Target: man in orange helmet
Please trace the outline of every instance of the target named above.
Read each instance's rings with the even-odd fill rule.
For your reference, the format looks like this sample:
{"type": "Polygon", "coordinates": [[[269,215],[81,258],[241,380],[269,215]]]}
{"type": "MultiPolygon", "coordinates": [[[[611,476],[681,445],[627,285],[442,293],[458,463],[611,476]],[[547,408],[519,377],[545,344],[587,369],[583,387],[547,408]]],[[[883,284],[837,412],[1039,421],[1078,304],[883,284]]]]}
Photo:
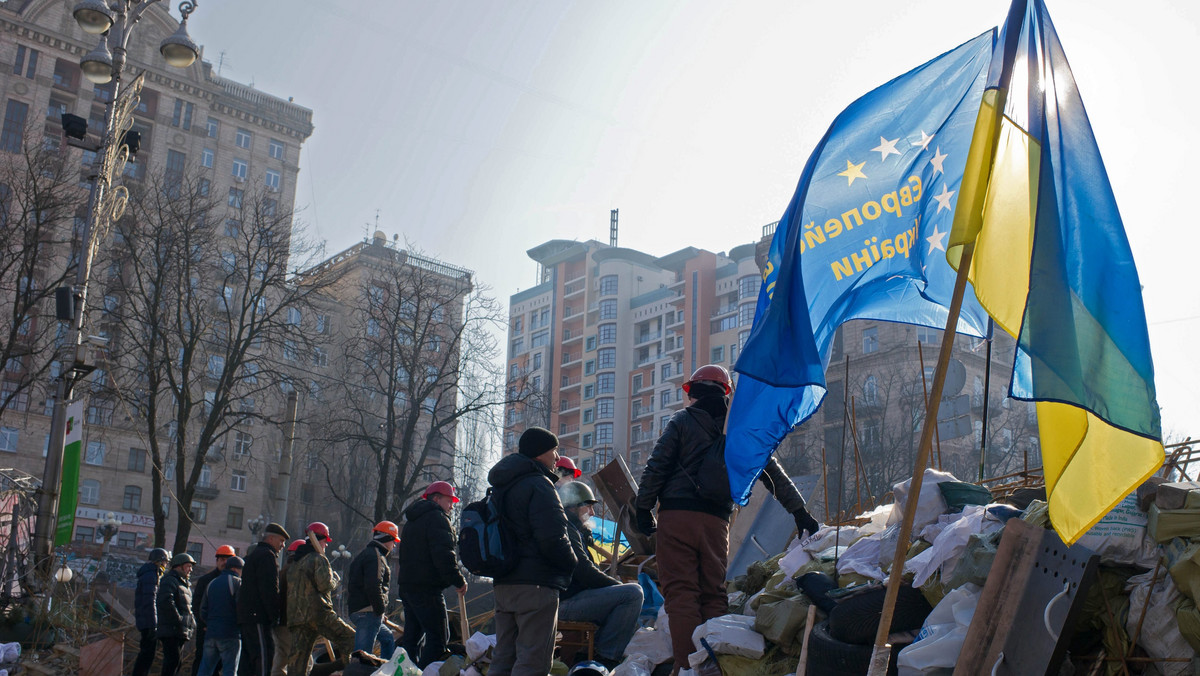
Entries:
{"type": "MultiPolygon", "coordinates": [[[[199,656],[202,651],[206,637],[206,624],[200,612],[209,586],[223,571],[226,563],[230,558],[236,555],[235,549],[229,545],[222,545],[216,550],[214,568],[197,579],[192,594],[192,610],[197,623],[196,642],[197,657],[193,659],[192,676],[197,676],[199,672],[200,662],[199,656]]],[[[220,661],[218,657],[215,674],[222,674],[220,661]]]]}
{"type": "MultiPolygon", "coordinates": [[[[648,536],[658,531],[656,547],[658,570],[670,625],[676,673],[688,664],[688,655],[694,651],[691,637],[695,628],[707,620],[727,613],[725,582],[729,543],[729,520],[734,506],[730,499],[717,503],[701,496],[698,475],[706,453],[724,427],[732,385],[728,370],[718,365],[703,365],[682,386],[690,400],[689,406],[675,414],[666,425],[643,472],[635,502],[637,529],[648,536]],[[658,505],[657,525],[651,510],[658,505]]],[[[799,533],[814,533],[820,526],[806,510],[804,500],[778,462],[772,458],[759,478],[794,519],[799,533]]]]}
{"type": "Polygon", "coordinates": [[[422,670],[431,663],[441,659],[446,650],[448,631],[447,610],[442,592],[447,587],[455,587],[460,595],[466,595],[466,582],[460,570],[455,552],[456,540],[449,516],[454,504],[460,502],[452,485],[444,481],[436,481],[429,485],[421,498],[406,508],[404,514],[406,521],[400,548],[400,593],[405,615],[403,645],[409,655],[422,670]]]}
{"type": "Polygon", "coordinates": [[[384,628],[390,588],[391,572],[387,559],[399,541],[399,530],[396,524],[390,521],[381,521],[374,527],[371,542],[351,561],[347,576],[348,607],[350,611],[350,621],[355,627],[355,649],[371,653],[377,638],[380,644],[380,657],[390,660],[395,648],[395,641],[391,631],[384,628]]]}

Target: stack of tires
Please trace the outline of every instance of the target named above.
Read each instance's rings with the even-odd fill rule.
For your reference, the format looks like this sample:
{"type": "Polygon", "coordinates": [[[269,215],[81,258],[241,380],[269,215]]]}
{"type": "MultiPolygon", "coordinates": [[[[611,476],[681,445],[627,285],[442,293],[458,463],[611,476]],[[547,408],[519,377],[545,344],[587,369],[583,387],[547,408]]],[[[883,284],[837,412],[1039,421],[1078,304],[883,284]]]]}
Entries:
{"type": "MultiPolygon", "coordinates": [[[[873,586],[860,592],[847,595],[837,600],[826,621],[815,625],[810,636],[807,666],[808,674],[833,674],[850,676],[868,673],[874,641],[880,620],[886,588],[873,586]]],[[[919,590],[905,584],[900,589],[891,624],[891,633],[918,631],[932,608],[919,590]]],[[[896,674],[897,653],[910,642],[895,642],[893,646],[888,674],[896,674]]]]}

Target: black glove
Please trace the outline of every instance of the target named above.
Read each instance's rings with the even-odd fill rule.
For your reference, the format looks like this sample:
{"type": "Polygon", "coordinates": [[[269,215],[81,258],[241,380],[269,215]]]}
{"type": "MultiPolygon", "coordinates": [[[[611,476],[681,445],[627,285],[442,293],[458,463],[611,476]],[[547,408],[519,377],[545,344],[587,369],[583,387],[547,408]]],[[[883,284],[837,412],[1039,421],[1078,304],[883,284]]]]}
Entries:
{"type": "Polygon", "coordinates": [[[654,515],[650,510],[640,509],[636,511],[636,527],[639,532],[646,536],[651,536],[656,532],[657,527],[654,515]]]}
{"type": "Polygon", "coordinates": [[[802,507],[793,513],[798,535],[803,539],[804,533],[806,530],[810,536],[814,534],[819,530],[820,525],[808,512],[805,508],[802,507]]]}

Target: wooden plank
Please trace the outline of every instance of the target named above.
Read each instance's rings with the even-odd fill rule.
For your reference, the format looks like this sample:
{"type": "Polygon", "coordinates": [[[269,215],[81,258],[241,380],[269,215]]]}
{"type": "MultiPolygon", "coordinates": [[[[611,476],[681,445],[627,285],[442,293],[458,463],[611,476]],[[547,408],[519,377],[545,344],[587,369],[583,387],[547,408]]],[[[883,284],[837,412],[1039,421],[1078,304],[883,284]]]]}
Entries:
{"type": "Polygon", "coordinates": [[[639,533],[633,526],[635,522],[633,502],[636,497],[638,488],[623,458],[618,454],[614,460],[591,476],[597,492],[616,522],[618,531],[626,537],[635,553],[641,555],[649,555],[654,553],[654,540],[639,533]]]}
{"type": "Polygon", "coordinates": [[[107,638],[85,645],[78,653],[80,657],[80,676],[121,676],[124,670],[123,660],[124,644],[123,638],[107,638]]]}

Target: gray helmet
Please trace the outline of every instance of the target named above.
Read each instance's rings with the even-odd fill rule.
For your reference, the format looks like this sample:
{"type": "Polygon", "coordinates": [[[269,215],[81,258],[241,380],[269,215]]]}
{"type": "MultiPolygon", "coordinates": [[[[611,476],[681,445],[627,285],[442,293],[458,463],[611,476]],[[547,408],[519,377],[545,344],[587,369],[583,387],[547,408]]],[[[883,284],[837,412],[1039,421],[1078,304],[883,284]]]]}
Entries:
{"type": "Polygon", "coordinates": [[[587,484],[577,481],[574,481],[563,484],[557,488],[562,503],[565,508],[570,508],[577,507],[584,504],[594,504],[598,501],[592,491],[587,484]]]}
{"type": "Polygon", "coordinates": [[[609,676],[609,670],[601,663],[597,661],[587,661],[576,664],[568,673],[568,676],[609,676]]]}
{"type": "Polygon", "coordinates": [[[164,548],[153,548],[149,554],[149,562],[156,563],[165,562],[170,559],[170,555],[164,548]]]}
{"type": "Polygon", "coordinates": [[[181,553],[173,556],[170,562],[170,567],[173,568],[186,564],[194,564],[196,563],[193,557],[186,553],[181,553]]]}

